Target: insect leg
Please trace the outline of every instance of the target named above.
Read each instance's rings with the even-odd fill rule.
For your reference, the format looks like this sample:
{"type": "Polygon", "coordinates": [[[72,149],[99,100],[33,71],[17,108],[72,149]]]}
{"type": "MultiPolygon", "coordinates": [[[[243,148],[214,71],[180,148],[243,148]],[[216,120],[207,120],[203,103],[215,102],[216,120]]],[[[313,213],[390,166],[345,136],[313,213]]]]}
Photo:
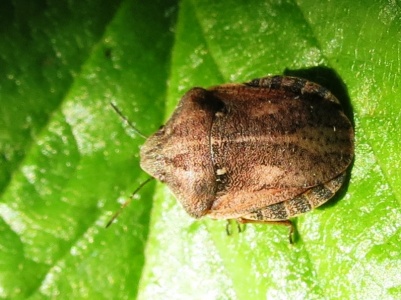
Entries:
{"type": "Polygon", "coordinates": [[[233,227],[232,221],[236,221],[235,222],[237,226],[237,230],[240,234],[245,229],[240,226],[244,223],[239,222],[238,219],[227,219],[226,228],[226,232],[228,236],[232,235],[232,225],[233,227]]]}
{"type": "Polygon", "coordinates": [[[290,244],[293,244],[293,238],[295,231],[295,227],[291,220],[279,220],[275,221],[263,220],[255,220],[243,218],[239,218],[237,219],[238,223],[244,223],[242,224],[249,223],[255,223],[272,225],[276,225],[287,226],[289,229],[289,240],[290,244]]]}

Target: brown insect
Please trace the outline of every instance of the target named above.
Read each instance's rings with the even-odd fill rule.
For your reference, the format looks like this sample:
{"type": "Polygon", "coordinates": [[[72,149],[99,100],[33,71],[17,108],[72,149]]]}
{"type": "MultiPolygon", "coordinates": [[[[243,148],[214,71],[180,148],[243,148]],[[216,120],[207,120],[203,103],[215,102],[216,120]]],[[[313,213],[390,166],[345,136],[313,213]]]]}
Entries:
{"type": "Polygon", "coordinates": [[[226,84],[204,89],[195,87],[185,94],[169,121],[145,142],[141,149],[141,168],[161,182],[166,183],[183,206],[187,213],[196,218],[208,216],[214,219],[235,219],[240,222],[277,223],[291,226],[290,218],[309,211],[329,200],[344,183],[346,170],[354,156],[354,136],[352,124],[345,115],[339,102],[328,90],[315,83],[295,77],[275,76],[253,80],[243,84],[226,84]]]}

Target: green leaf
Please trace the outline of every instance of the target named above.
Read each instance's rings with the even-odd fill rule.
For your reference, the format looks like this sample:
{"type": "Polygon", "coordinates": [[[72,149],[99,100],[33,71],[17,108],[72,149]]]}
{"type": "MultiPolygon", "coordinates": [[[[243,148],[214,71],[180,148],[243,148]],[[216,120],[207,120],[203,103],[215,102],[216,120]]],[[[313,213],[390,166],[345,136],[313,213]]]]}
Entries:
{"type": "Polygon", "coordinates": [[[24,3],[6,0],[0,4],[0,223],[0,299],[26,299],[66,298],[111,299],[397,299],[401,297],[401,278],[398,274],[401,267],[401,186],[400,133],[401,103],[397,97],[401,92],[400,74],[401,4],[395,1],[366,1],[362,3],[338,0],[329,2],[303,1],[220,1],[194,0],[146,2],[131,0],[110,3],[70,1],[24,3]],[[150,135],[166,120],[185,91],[194,86],[206,87],[228,82],[241,82],[270,74],[303,74],[323,82],[346,104],[355,122],[356,152],[349,183],[339,195],[322,208],[296,218],[298,237],[294,245],[288,244],[286,228],[262,225],[248,225],[245,231],[226,236],[224,221],[190,219],[163,183],[149,184],[138,193],[112,226],[104,228],[111,216],[147,176],[139,167],[139,148],[143,141],[111,108],[112,101],[143,134],[150,135]]]}

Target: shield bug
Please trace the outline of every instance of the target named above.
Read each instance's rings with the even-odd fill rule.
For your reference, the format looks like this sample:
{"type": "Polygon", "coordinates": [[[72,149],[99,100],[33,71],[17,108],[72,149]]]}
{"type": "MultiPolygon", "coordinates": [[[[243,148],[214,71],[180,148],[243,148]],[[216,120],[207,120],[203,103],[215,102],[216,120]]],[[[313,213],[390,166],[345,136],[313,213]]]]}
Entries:
{"type": "Polygon", "coordinates": [[[208,216],[214,219],[235,219],[240,222],[280,223],[291,226],[290,218],[309,211],[329,200],[344,183],[346,171],[354,156],[354,134],[352,124],[343,112],[340,103],[332,93],[318,84],[297,77],[273,76],[253,80],[243,84],[224,84],[205,89],[193,88],[184,95],[168,122],[147,140],[140,151],[142,169],[160,181],[166,183],[189,215],[197,218],[208,216]]]}

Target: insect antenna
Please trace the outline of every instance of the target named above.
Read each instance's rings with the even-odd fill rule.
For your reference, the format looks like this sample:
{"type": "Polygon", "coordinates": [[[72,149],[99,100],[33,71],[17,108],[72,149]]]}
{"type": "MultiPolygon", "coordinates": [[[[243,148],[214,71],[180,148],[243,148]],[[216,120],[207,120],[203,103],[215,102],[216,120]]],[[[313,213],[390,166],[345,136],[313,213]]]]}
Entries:
{"type": "Polygon", "coordinates": [[[145,139],[149,138],[148,137],[139,131],[132,123],[119,109],[114,103],[110,102],[110,104],[115,111],[130,127],[140,136],[145,139]]]}
{"type": "Polygon", "coordinates": [[[153,179],[155,178],[151,177],[150,177],[139,185],[136,189],[131,195],[129,199],[124,202],[121,206],[119,210],[116,211],[106,225],[105,228],[108,228],[119,215],[120,215],[124,208],[128,206],[134,198],[134,196],[138,193],[141,188],[153,179]]]}

